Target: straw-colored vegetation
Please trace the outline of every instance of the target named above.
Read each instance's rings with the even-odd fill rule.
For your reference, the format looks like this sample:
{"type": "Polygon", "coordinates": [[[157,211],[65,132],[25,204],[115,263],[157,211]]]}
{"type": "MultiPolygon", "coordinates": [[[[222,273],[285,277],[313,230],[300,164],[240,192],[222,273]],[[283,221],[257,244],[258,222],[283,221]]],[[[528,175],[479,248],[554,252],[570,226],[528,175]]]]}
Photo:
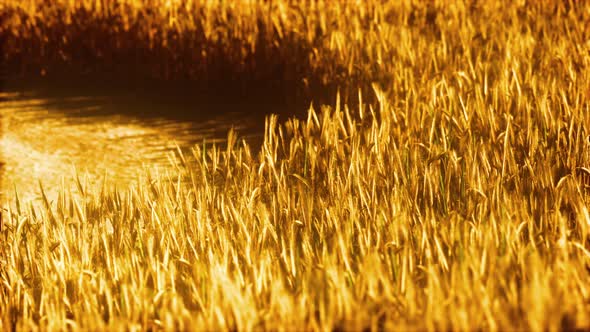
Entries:
{"type": "Polygon", "coordinates": [[[173,1],[50,1],[1,1],[6,60],[23,72],[41,69],[48,73],[64,64],[83,65],[87,58],[97,71],[125,59],[164,78],[186,75],[193,80],[246,81],[249,76],[286,82],[284,87],[303,90],[328,86],[341,87],[341,98],[330,106],[310,110],[307,119],[279,124],[270,116],[260,152],[256,154],[232,132],[225,146],[195,146],[193,156],[178,157],[179,175],[152,175],[133,188],[88,188],[79,180],[75,195],[64,187],[57,201],[26,204],[13,197],[4,212],[0,246],[0,329],[122,328],[182,330],[255,329],[282,330],[386,329],[473,330],[550,330],[590,328],[590,216],[588,207],[590,111],[590,5],[558,1],[528,2],[297,1],[186,1],[176,6],[173,1]],[[145,56],[145,61],[135,62],[131,49],[145,56]]]}

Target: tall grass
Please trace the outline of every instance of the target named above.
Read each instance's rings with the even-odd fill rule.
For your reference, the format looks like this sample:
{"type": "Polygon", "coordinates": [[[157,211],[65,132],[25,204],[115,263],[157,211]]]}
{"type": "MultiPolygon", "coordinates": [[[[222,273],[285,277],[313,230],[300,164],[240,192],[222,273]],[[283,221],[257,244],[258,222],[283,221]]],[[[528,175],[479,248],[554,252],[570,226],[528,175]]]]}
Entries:
{"type": "Polygon", "coordinates": [[[335,95],[336,88],[345,89],[355,92],[359,88],[351,81],[372,81],[387,76],[389,72],[367,58],[375,56],[378,51],[366,46],[376,40],[374,35],[365,37],[365,33],[378,29],[377,17],[380,13],[377,3],[367,3],[308,1],[261,1],[243,0],[227,2],[220,1],[134,0],[101,1],[37,0],[23,1],[1,0],[0,33],[4,40],[3,59],[11,75],[31,78],[32,74],[60,78],[81,75],[96,80],[106,77],[128,80],[164,79],[194,86],[198,90],[221,94],[225,97],[232,94],[254,94],[268,98],[276,95],[289,97],[291,102],[322,98],[326,95],[335,95]]]}
{"type": "MultiPolygon", "coordinates": [[[[211,9],[196,17],[183,16],[179,24],[211,23],[211,31],[232,31],[236,39],[219,39],[233,46],[250,43],[246,22],[257,18],[272,36],[254,47],[273,48],[281,55],[272,61],[286,61],[297,46],[311,51],[304,75],[320,80],[322,72],[339,84],[337,68],[351,68],[341,76],[353,84],[329,105],[309,109],[307,119],[278,123],[275,116],[268,117],[263,144],[257,154],[232,131],[225,146],[194,146],[193,156],[178,156],[178,174],[146,174],[136,187],[114,189],[90,188],[78,179],[76,196],[65,186],[56,202],[25,203],[13,198],[3,215],[0,278],[0,328],[37,328],[211,330],[223,329],[314,330],[358,329],[499,330],[537,330],[586,329],[590,327],[590,214],[588,208],[589,125],[590,9],[587,4],[472,2],[297,2],[277,1],[268,2],[191,2],[192,6],[211,9]],[[283,44],[279,34],[305,36],[283,44]],[[352,108],[342,100],[361,100],[352,108]],[[372,103],[364,103],[369,92],[376,97],[372,103]]],[[[150,11],[149,3],[121,2],[117,10],[150,11]]],[[[55,1],[65,11],[99,4],[92,0],[80,6],[55,1]]],[[[157,29],[169,29],[168,20],[157,19],[157,29]]],[[[253,72],[267,70],[265,63],[254,62],[253,72]]],[[[29,11],[11,3],[2,10],[29,11]]],[[[167,44],[172,53],[178,46],[198,44],[167,44]]],[[[149,20],[137,31],[149,31],[149,20]]],[[[172,12],[151,10],[154,16],[172,12]]],[[[90,13],[107,12],[94,6],[90,13]]]]}

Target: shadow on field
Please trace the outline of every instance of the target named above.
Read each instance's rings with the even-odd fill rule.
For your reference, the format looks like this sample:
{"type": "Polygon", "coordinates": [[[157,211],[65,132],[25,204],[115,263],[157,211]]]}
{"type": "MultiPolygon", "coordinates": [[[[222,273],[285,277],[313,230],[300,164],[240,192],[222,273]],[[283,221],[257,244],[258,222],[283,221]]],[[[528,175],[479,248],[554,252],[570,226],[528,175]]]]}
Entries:
{"type": "MultiPolygon", "coordinates": [[[[220,115],[236,113],[246,114],[260,119],[262,129],[264,125],[264,118],[273,113],[284,119],[293,116],[304,117],[312,100],[316,105],[328,102],[334,98],[335,94],[325,89],[321,95],[314,96],[306,95],[296,89],[289,89],[279,83],[259,82],[242,81],[239,87],[230,80],[203,87],[193,80],[122,79],[118,77],[80,76],[69,76],[60,77],[55,76],[38,78],[9,78],[4,80],[2,91],[8,94],[21,94],[21,98],[36,98],[51,101],[51,109],[71,108],[71,103],[60,104],[60,100],[70,100],[74,98],[97,98],[106,99],[113,107],[99,109],[100,114],[94,111],[92,115],[111,115],[116,110],[118,114],[142,118],[162,117],[171,120],[200,122],[220,115]]],[[[78,116],[88,116],[86,112],[78,112],[78,116]]]]}

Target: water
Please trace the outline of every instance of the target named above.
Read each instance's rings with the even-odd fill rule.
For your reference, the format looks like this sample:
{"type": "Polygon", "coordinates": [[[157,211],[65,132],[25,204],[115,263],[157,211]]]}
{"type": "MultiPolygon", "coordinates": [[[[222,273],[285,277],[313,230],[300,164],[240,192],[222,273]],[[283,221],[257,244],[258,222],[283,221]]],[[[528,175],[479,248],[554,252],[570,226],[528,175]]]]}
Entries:
{"type": "Polygon", "coordinates": [[[178,148],[187,152],[195,144],[222,142],[231,127],[248,140],[260,140],[265,114],[255,113],[237,106],[205,110],[207,106],[169,100],[157,100],[121,95],[113,96],[105,95],[51,96],[38,93],[0,93],[1,136],[0,147],[1,196],[6,203],[14,200],[15,187],[21,200],[40,200],[39,180],[47,192],[50,200],[56,199],[57,190],[63,186],[74,189],[74,174],[85,177],[90,186],[100,184],[107,176],[109,183],[124,187],[133,183],[143,171],[157,169],[161,171],[173,170],[170,158],[178,148]]]}

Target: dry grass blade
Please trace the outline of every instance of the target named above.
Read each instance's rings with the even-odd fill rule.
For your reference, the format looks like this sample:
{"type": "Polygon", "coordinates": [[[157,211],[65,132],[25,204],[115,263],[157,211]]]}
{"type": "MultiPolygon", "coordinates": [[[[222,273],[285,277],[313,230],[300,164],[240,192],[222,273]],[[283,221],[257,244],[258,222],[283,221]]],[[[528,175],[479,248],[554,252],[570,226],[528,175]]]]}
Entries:
{"type": "Polygon", "coordinates": [[[580,167],[576,168],[576,174],[579,182],[582,187],[586,190],[590,190],[590,169],[589,169],[585,167],[580,167]]]}

